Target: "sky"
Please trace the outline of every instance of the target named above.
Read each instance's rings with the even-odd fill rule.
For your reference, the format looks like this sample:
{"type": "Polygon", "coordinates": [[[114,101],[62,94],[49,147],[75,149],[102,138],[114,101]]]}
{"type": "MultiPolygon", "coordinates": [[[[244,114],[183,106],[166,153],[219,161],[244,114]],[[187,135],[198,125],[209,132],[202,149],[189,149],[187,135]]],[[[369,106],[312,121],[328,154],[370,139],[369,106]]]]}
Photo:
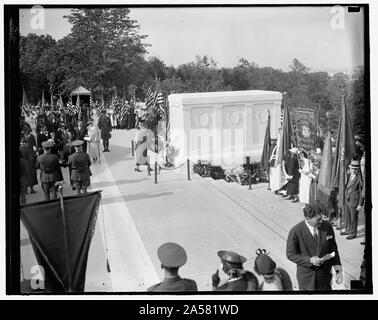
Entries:
{"type": "MultiPolygon", "coordinates": [[[[345,7],[344,14],[332,7],[199,7],[161,8],[130,8],[130,17],[136,20],[140,26],[140,34],[149,35],[145,42],[152,45],[148,49],[149,55],[158,57],[167,65],[177,66],[195,60],[196,55],[212,57],[217,63],[218,67],[235,67],[241,57],[256,63],[261,67],[271,67],[288,71],[292,61],[295,57],[313,71],[321,71],[334,72],[339,71],[350,72],[358,65],[363,64],[363,29],[364,25],[362,13],[348,13],[345,7]],[[339,23],[333,28],[335,21],[339,23]]],[[[48,34],[59,40],[70,32],[71,26],[63,16],[69,13],[69,9],[45,9],[45,29],[33,29],[30,22],[35,13],[31,13],[29,9],[20,10],[20,31],[23,36],[29,33],[48,34]]]]}

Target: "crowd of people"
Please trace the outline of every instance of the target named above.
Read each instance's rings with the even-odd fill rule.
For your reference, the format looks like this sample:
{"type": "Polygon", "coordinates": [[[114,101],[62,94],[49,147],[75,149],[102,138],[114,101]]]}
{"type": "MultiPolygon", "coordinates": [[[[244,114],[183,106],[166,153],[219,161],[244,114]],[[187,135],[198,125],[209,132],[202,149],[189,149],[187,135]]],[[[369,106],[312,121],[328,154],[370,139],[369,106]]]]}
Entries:
{"type": "MultiPolygon", "coordinates": [[[[275,145],[270,159],[270,188],[274,194],[292,202],[300,202],[306,204],[313,204],[319,201],[325,208],[325,214],[323,218],[330,221],[338,231],[341,229],[341,235],[346,235],[348,240],[355,239],[357,234],[358,213],[364,211],[365,187],[365,149],[362,137],[359,135],[354,135],[356,152],[347,167],[347,175],[345,181],[345,208],[338,197],[338,188],[327,187],[322,184],[327,178],[330,185],[332,165],[336,152],[335,143],[330,134],[326,139],[330,140],[328,144],[318,137],[315,150],[305,151],[303,148],[293,147],[289,149],[289,155],[281,161],[278,161],[278,156],[280,145],[275,145]],[[326,163],[326,156],[328,151],[323,148],[330,148],[329,153],[331,157],[331,162],[326,163]],[[322,181],[319,180],[322,175],[321,168],[323,171],[323,177],[322,181]],[[327,172],[326,165],[329,169],[327,172]]],[[[364,240],[361,244],[365,244],[364,240]]]]}
{"type": "MultiPolygon", "coordinates": [[[[286,249],[286,257],[298,266],[296,274],[299,290],[332,290],[332,268],[335,274],[335,281],[338,285],[343,282],[343,271],[332,225],[327,221],[323,220],[324,208],[318,203],[307,205],[303,208],[304,219],[290,230],[287,240],[286,249]]],[[[293,291],[293,284],[288,272],[277,264],[265,249],[256,249],[253,270],[246,270],[243,265],[248,259],[233,251],[222,250],[217,252],[220,262],[220,266],[211,277],[212,291],[293,291]]],[[[152,286],[147,291],[152,292],[191,291],[198,291],[196,280],[181,278],[179,274],[179,268],[187,262],[187,255],[185,249],[177,243],[167,242],[158,248],[157,254],[164,272],[164,280],[152,286]]]]}
{"type": "Polygon", "coordinates": [[[80,112],[72,113],[66,108],[44,104],[37,106],[30,106],[22,109],[22,114],[20,118],[20,128],[21,132],[19,153],[20,171],[20,204],[26,204],[26,193],[36,193],[35,187],[38,183],[37,170],[41,171],[39,178],[44,195],[44,200],[57,197],[55,184],[63,179],[62,168],[69,168],[70,183],[72,187],[78,194],[86,193],[90,183],[90,165],[100,161],[100,145],[101,139],[103,144],[102,152],[110,152],[109,143],[111,136],[111,131],[117,129],[133,129],[138,123],[139,108],[133,104],[129,105],[125,113],[116,112],[113,107],[103,108],[97,102],[92,105],[84,104],[80,107],[80,112]]]}

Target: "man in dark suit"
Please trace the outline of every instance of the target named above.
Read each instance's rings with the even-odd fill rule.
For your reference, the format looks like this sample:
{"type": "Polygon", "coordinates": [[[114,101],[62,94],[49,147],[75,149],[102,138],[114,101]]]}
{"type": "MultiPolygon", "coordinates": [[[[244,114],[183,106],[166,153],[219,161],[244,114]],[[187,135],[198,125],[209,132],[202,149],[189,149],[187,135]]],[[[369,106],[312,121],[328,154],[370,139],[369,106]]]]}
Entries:
{"type": "Polygon", "coordinates": [[[74,130],[75,136],[75,140],[78,140],[83,141],[82,148],[83,152],[86,153],[87,147],[87,143],[84,138],[87,136],[88,132],[82,121],[78,121],[77,127],[74,130]]]}
{"type": "Polygon", "coordinates": [[[44,200],[50,200],[50,192],[54,193],[53,194],[53,199],[57,199],[57,195],[55,185],[56,181],[62,181],[63,179],[60,166],[59,159],[57,155],[50,153],[53,146],[53,142],[49,140],[42,143],[42,146],[44,150],[44,154],[37,156],[37,168],[41,169],[40,177],[43,193],[44,191],[44,200]]]}
{"type": "Polygon", "coordinates": [[[286,252],[287,258],[291,261],[297,264],[297,278],[300,290],[332,290],[331,285],[332,276],[331,269],[333,267],[335,271],[337,284],[342,282],[342,269],[334,232],[331,224],[327,221],[322,221],[323,211],[321,205],[317,203],[313,205],[305,205],[304,212],[305,220],[297,224],[290,230],[287,241],[286,252]]]}
{"type": "Polygon", "coordinates": [[[246,258],[232,251],[218,251],[218,256],[221,260],[221,268],[216,271],[212,278],[212,287],[214,291],[254,291],[258,289],[258,281],[256,277],[252,272],[244,270],[243,263],[247,261],[246,258]]]}
{"type": "Polygon", "coordinates": [[[345,232],[340,233],[343,235],[348,235],[347,239],[350,240],[356,238],[358,222],[358,213],[361,209],[364,201],[363,190],[364,185],[362,179],[359,169],[360,167],[358,160],[353,160],[349,166],[350,170],[350,174],[348,174],[347,181],[345,187],[345,198],[346,202],[345,209],[345,232]]]}
{"type": "Polygon", "coordinates": [[[164,269],[164,273],[165,273],[163,281],[148,288],[148,292],[178,292],[193,291],[197,291],[197,286],[195,281],[190,279],[181,278],[178,273],[179,268],[186,263],[187,259],[186,253],[183,247],[175,243],[168,242],[160,246],[157,253],[159,259],[161,263],[161,268],[164,269]]]}
{"type": "Polygon", "coordinates": [[[89,155],[82,150],[83,141],[79,140],[76,140],[71,143],[75,148],[75,153],[70,155],[67,163],[71,171],[71,179],[73,186],[75,189],[77,194],[83,194],[87,193],[87,189],[90,185],[90,180],[91,172],[89,168],[91,164],[89,155]]]}

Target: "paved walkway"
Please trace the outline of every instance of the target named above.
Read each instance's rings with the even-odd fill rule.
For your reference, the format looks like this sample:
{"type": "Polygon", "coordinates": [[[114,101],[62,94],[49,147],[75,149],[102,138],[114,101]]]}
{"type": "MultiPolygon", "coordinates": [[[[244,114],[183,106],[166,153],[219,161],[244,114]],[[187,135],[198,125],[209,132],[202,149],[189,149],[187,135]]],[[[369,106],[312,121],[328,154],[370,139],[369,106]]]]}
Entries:
{"type": "MultiPolygon", "coordinates": [[[[97,291],[132,292],[143,291],[161,279],[163,275],[156,253],[158,247],[164,242],[171,241],[181,244],[188,252],[188,263],[180,269],[181,275],[196,280],[199,290],[211,290],[211,276],[219,266],[218,250],[234,250],[248,258],[245,269],[253,270],[253,265],[256,248],[265,248],[277,264],[288,271],[296,289],[295,265],[286,259],[285,251],[287,234],[292,226],[303,219],[302,204],[290,202],[272,194],[265,184],[254,185],[252,190],[234,183],[228,183],[222,180],[216,181],[209,178],[205,179],[191,173],[191,181],[187,180],[186,164],[178,170],[162,171],[158,176],[158,183],[154,184],[154,175],[148,176],[145,167],[141,173],[134,171],[135,158],[131,156],[130,141],[135,135],[135,130],[114,130],[110,142],[111,152],[102,154],[102,163],[92,167],[92,190],[102,189],[102,215],[98,220],[94,241],[90,250],[88,265],[86,291],[97,291]],[[106,254],[109,258],[111,272],[107,274],[105,266],[106,254]]],[[[345,271],[346,286],[350,285],[348,280],[358,278],[360,265],[362,260],[363,248],[360,244],[362,237],[349,241],[335,233],[345,271]]]]}

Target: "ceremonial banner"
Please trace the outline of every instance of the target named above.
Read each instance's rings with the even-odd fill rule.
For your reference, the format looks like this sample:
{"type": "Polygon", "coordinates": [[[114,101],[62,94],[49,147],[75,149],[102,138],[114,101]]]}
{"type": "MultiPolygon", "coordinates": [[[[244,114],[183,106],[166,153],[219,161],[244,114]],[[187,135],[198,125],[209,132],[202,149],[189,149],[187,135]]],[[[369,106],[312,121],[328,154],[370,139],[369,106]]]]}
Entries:
{"type": "Polygon", "coordinates": [[[354,140],[353,127],[345,103],[345,94],[342,97],[342,104],[336,143],[336,151],[333,164],[332,171],[332,188],[338,189],[339,195],[338,203],[340,208],[344,209],[345,199],[344,199],[346,176],[346,168],[355,153],[355,145],[354,140]]]}
{"type": "Polygon", "coordinates": [[[293,116],[295,124],[295,128],[298,146],[302,148],[307,152],[315,149],[316,127],[316,119],[314,110],[301,108],[295,109],[295,114],[293,111],[293,116]]]}
{"type": "Polygon", "coordinates": [[[28,232],[38,264],[42,266],[44,270],[46,292],[56,293],[77,292],[83,292],[84,290],[88,253],[96,222],[98,208],[101,197],[101,190],[84,195],[64,197],[64,202],[63,210],[59,199],[28,204],[21,207],[21,219],[28,232]]]}

